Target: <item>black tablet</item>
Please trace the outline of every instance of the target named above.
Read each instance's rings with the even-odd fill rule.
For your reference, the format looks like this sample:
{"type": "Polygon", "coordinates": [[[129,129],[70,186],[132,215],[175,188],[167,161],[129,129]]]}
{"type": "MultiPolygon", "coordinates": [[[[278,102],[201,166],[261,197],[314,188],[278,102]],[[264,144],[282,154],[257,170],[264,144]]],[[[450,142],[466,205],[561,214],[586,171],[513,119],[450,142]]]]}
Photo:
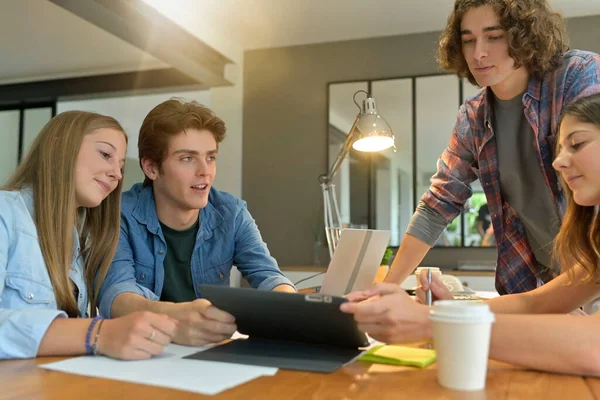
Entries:
{"type": "Polygon", "coordinates": [[[348,300],[344,298],[317,293],[311,294],[286,293],[244,288],[232,288],[227,286],[199,285],[200,290],[205,298],[209,300],[214,306],[231,314],[236,318],[236,322],[239,332],[248,336],[253,339],[270,339],[354,349],[361,347],[368,346],[368,341],[364,333],[358,330],[353,315],[344,313],[339,310],[340,304],[348,300]]]}

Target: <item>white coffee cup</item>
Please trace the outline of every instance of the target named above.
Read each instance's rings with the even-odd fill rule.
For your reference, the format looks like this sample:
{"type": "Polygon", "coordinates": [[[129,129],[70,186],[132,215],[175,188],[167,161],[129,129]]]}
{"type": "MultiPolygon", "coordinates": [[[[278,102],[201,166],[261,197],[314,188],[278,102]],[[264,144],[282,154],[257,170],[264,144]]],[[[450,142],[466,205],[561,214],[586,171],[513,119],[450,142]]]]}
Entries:
{"type": "Polygon", "coordinates": [[[442,300],[434,302],[429,318],[432,322],[434,345],[436,351],[438,374],[438,381],[440,385],[449,389],[470,391],[481,390],[485,388],[491,331],[491,325],[495,320],[494,314],[490,310],[488,305],[482,302],[468,302],[457,300],[442,300]]]}

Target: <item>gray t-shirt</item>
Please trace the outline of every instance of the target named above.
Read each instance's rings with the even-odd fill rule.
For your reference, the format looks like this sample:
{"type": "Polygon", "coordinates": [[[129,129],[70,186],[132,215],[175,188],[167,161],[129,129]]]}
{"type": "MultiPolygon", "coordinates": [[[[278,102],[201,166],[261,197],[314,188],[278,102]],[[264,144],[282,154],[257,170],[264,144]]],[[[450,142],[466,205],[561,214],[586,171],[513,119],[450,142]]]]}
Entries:
{"type": "MultiPolygon", "coordinates": [[[[513,99],[505,101],[494,98],[493,106],[494,112],[493,124],[494,134],[496,139],[502,197],[515,211],[523,224],[534,255],[539,264],[538,276],[543,282],[547,282],[559,273],[559,267],[552,263],[552,243],[559,229],[560,219],[536,156],[537,143],[533,130],[525,117],[522,101],[523,93],[513,99]]],[[[447,225],[444,217],[421,201],[410,222],[407,232],[431,246],[434,245],[447,225]]]]}
{"type": "Polygon", "coordinates": [[[539,278],[546,282],[556,276],[559,269],[552,260],[552,247],[553,241],[560,227],[560,218],[550,190],[546,184],[542,169],[536,155],[538,146],[535,134],[524,113],[524,106],[522,102],[523,93],[510,100],[501,100],[494,96],[494,113],[492,122],[497,145],[499,173],[502,198],[514,209],[524,226],[527,237],[536,259],[540,265],[538,272],[539,278]]]}

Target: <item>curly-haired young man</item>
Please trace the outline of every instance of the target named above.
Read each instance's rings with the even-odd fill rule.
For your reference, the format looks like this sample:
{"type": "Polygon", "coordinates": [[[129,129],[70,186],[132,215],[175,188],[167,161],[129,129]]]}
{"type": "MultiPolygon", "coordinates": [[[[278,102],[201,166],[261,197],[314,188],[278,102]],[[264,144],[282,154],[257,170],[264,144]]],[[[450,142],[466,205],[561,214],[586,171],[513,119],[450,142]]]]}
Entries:
{"type": "Polygon", "coordinates": [[[488,201],[498,252],[496,287],[501,294],[529,291],[554,278],[561,270],[552,260],[552,243],[560,225],[564,207],[564,196],[551,164],[559,117],[563,108],[577,99],[600,91],[600,56],[594,53],[568,49],[563,18],[551,10],[546,0],[457,0],[440,39],[438,61],[443,68],[484,88],[461,106],[448,146],[438,160],[438,168],[428,192],[423,195],[388,275],[385,281],[398,283],[408,276],[421,261],[447,225],[464,210],[464,204],[472,194],[470,184],[479,178],[488,201]]]}

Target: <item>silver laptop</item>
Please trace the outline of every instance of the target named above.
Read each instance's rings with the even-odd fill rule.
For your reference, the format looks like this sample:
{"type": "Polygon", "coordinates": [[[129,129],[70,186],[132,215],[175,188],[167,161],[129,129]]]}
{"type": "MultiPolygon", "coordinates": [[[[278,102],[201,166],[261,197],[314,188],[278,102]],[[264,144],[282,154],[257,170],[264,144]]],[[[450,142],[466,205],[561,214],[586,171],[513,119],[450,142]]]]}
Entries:
{"type": "Polygon", "coordinates": [[[331,295],[340,296],[356,291],[365,290],[372,286],[390,238],[390,231],[384,230],[350,229],[343,229],[335,251],[329,266],[321,288],[320,293],[331,295]]]}

